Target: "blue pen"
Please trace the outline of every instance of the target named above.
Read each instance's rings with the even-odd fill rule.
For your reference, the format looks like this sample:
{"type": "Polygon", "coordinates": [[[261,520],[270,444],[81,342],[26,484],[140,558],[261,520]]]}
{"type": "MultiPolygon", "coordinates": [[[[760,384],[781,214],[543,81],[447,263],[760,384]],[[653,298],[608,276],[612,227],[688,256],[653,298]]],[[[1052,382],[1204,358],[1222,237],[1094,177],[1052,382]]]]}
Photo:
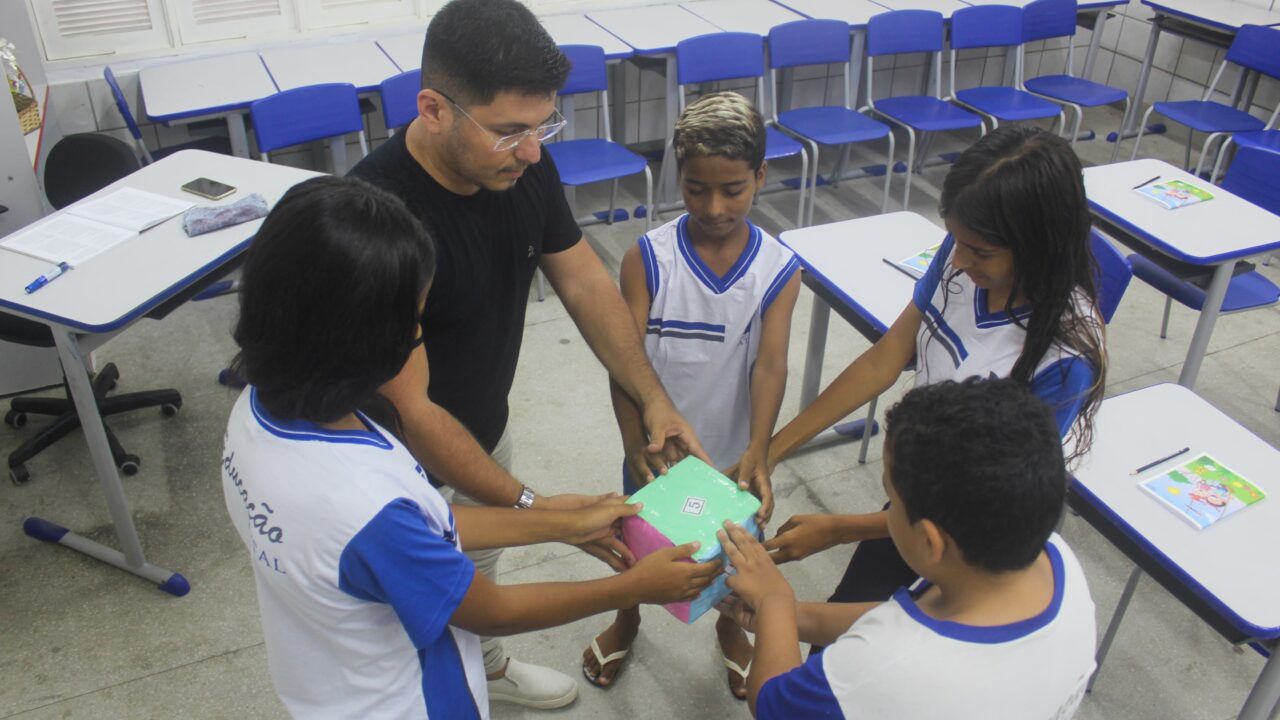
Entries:
{"type": "Polygon", "coordinates": [[[53,281],[71,268],[66,262],[61,262],[50,270],[38,277],[25,287],[26,294],[31,294],[53,281]]]}

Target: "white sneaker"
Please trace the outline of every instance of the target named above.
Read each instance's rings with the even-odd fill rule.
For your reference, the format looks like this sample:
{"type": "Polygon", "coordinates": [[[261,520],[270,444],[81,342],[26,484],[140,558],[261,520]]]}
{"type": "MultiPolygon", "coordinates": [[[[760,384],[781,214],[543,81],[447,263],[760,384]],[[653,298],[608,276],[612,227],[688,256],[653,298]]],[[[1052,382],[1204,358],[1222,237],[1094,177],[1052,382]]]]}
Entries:
{"type": "Polygon", "coordinates": [[[576,681],[569,676],[553,669],[521,662],[509,657],[503,677],[487,681],[490,701],[506,702],[537,709],[552,709],[562,707],[573,702],[579,693],[576,681]]]}

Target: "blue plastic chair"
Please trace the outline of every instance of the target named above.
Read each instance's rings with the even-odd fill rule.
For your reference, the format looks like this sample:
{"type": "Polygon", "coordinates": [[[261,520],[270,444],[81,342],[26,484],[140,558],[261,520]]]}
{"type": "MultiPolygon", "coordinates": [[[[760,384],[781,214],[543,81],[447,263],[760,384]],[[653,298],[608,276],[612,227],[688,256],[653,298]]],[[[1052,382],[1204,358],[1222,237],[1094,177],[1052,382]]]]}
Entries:
{"type": "MultiPolygon", "coordinates": [[[[691,84],[748,78],[755,78],[757,104],[763,95],[765,68],[763,37],[751,33],[723,32],[701,35],[681,41],[676,48],[679,108],[682,112],[686,105],[685,87],[691,84]]],[[[778,130],[770,120],[766,120],[766,161],[787,157],[799,156],[802,164],[796,226],[804,226],[806,193],[809,173],[809,157],[800,142],[778,130]]],[[[664,151],[663,168],[674,158],[672,145],[669,141],[664,151]]],[[[662,197],[660,180],[658,198],[662,197]]]]}
{"type": "Polygon", "coordinates": [[[1190,169],[1190,156],[1194,132],[1207,133],[1194,173],[1199,177],[1213,142],[1229,137],[1233,133],[1263,131],[1268,125],[1247,112],[1228,105],[1210,100],[1228,64],[1236,64],[1243,72],[1254,71],[1272,78],[1280,78],[1280,30],[1256,25],[1244,25],[1238,32],[1201,100],[1157,102],[1147,109],[1138,128],[1131,159],[1136,159],[1147,121],[1152,112],[1158,112],[1170,120],[1188,127],[1189,132],[1185,150],[1184,167],[1190,169]]]}
{"type": "Polygon", "coordinates": [[[1005,5],[982,5],[957,10],[951,17],[950,52],[950,75],[951,97],[959,104],[982,115],[989,120],[993,130],[1001,122],[1016,122],[1057,117],[1060,131],[1065,130],[1065,113],[1059,105],[1020,89],[1022,69],[1020,51],[1015,53],[1014,86],[984,86],[962,89],[957,88],[956,71],[959,50],[997,47],[1020,48],[1022,41],[1022,8],[1005,5]]]}
{"type": "Polygon", "coordinates": [[[908,148],[903,208],[908,210],[912,176],[915,167],[916,133],[921,135],[922,148],[921,159],[927,155],[927,133],[975,128],[985,135],[985,125],[979,116],[942,99],[942,79],[943,17],[939,12],[923,10],[900,10],[876,15],[870,19],[867,32],[866,80],[869,109],[908,131],[908,148]],[[933,66],[934,95],[899,96],[873,100],[874,58],[905,53],[927,53],[933,66]]]}
{"type": "Polygon", "coordinates": [[[413,69],[383,80],[380,84],[379,89],[385,125],[390,136],[396,130],[405,126],[418,116],[417,96],[421,88],[421,70],[413,69]]]}
{"type": "Polygon", "coordinates": [[[1102,237],[1096,230],[1090,230],[1090,245],[1096,266],[1096,280],[1098,299],[1097,307],[1105,323],[1110,323],[1134,274],[1133,266],[1126,256],[1102,237]]]}
{"type": "Polygon", "coordinates": [[[606,61],[603,49],[597,46],[581,45],[563,45],[559,48],[571,60],[572,68],[564,86],[558,93],[562,98],[584,93],[597,93],[597,126],[602,137],[561,140],[545,145],[545,150],[551,154],[559,171],[563,185],[578,186],[607,180],[611,181],[609,209],[605,219],[608,224],[613,223],[618,181],[622,177],[644,173],[646,186],[645,214],[646,232],[650,229],[653,203],[653,179],[647,160],[611,139],[606,61]]]}
{"type": "Polygon", "coordinates": [[[819,145],[844,146],[832,181],[833,187],[840,181],[851,144],[881,139],[887,139],[886,167],[881,212],[887,211],[892,174],[889,170],[894,158],[894,135],[889,127],[851,108],[851,100],[848,94],[850,65],[850,37],[847,22],[833,20],[801,20],[773,27],[769,35],[770,82],[773,89],[770,116],[779,129],[806,142],[812,157],[809,206],[806,223],[812,224],[816,194],[819,159],[819,145]],[[792,109],[779,113],[777,109],[777,70],[818,64],[839,64],[842,69],[843,104],[818,106],[792,109]]]}
{"type": "Polygon", "coordinates": [[[346,171],[340,165],[345,153],[345,134],[357,132],[363,156],[367,155],[368,147],[357,94],[353,85],[348,83],[328,83],[301,87],[283,91],[253,102],[250,107],[250,115],[261,159],[270,163],[269,153],[281,148],[329,138],[335,173],[346,171]]]}
{"type": "Polygon", "coordinates": [[[182,150],[196,149],[228,155],[232,154],[229,137],[223,136],[214,136],[202,138],[158,149],[153,153],[147,148],[143,140],[141,131],[113,72],[109,66],[104,66],[103,74],[112,94],[117,108],[123,118],[130,133],[143,159],[143,164],[149,164],[156,160],[182,150]]]}
{"type": "MultiPolygon", "coordinates": [[[[1220,187],[1273,213],[1280,214],[1280,199],[1274,189],[1280,186],[1280,154],[1249,147],[1240,148],[1220,187]]],[[[1203,309],[1206,291],[1141,255],[1130,255],[1135,275],[1167,296],[1160,333],[1160,338],[1165,338],[1173,300],[1198,311],[1203,309]]],[[[1262,274],[1254,270],[1234,276],[1231,280],[1221,310],[1223,314],[1245,311],[1273,304],[1280,300],[1280,288],[1262,274]]]]}
{"type": "MultiPolygon", "coordinates": [[[[1123,102],[1122,123],[1128,112],[1130,99],[1125,90],[1073,76],[1074,42],[1068,40],[1065,73],[1026,78],[1022,83],[1023,89],[1074,110],[1074,121],[1070,137],[1072,145],[1079,136],[1084,109],[1123,102]]],[[[1073,39],[1076,32],[1077,4],[1075,0],[1036,0],[1023,7],[1023,44],[1034,41],[1065,37],[1073,39]]],[[[1116,159],[1120,144],[1118,138],[1111,157],[1112,163],[1116,159]]]]}

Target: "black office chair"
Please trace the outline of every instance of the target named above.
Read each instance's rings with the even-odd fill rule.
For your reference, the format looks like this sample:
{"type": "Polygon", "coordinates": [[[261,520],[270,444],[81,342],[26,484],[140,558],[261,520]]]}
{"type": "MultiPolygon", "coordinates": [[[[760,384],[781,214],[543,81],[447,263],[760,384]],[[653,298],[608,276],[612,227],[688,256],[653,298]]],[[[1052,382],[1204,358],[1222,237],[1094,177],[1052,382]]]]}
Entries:
{"type": "MultiPolygon", "coordinates": [[[[78,134],[65,137],[51,149],[46,159],[45,174],[46,195],[53,207],[62,208],[137,170],[141,166],[131,148],[121,141],[109,136],[92,134],[78,134]]],[[[28,414],[55,416],[54,422],[41,430],[8,456],[9,477],[16,486],[25,483],[30,477],[25,462],[81,425],[65,379],[63,383],[65,398],[14,397],[3,421],[14,429],[24,427],[28,414]]],[[[166,417],[172,417],[182,405],[182,399],[177,390],[165,389],[106,396],[115,386],[120,374],[114,364],[108,363],[95,376],[92,383],[100,414],[104,419],[111,415],[149,407],[160,407],[166,417]]],[[[45,324],[0,312],[0,340],[28,346],[49,348],[55,345],[52,333],[45,324]]],[[[126,451],[109,427],[104,426],[114,461],[124,475],[137,474],[141,458],[126,451]]]]}

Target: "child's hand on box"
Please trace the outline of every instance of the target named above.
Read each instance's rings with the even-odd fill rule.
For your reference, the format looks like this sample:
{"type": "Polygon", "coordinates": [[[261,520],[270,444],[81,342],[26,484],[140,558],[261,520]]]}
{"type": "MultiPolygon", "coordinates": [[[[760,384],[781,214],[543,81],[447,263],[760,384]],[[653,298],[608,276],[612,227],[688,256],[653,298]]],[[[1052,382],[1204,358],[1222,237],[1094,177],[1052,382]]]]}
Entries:
{"type": "Polygon", "coordinates": [[[620,522],[622,518],[637,514],[643,508],[642,504],[626,505],[626,497],[610,494],[598,496],[572,496],[583,499],[587,503],[569,511],[569,526],[562,540],[568,544],[575,545],[588,554],[604,562],[617,572],[622,572],[635,563],[635,556],[617,536],[620,531],[620,522]]]}
{"type": "Polygon", "coordinates": [[[638,603],[660,604],[693,600],[721,574],[721,564],[718,560],[696,564],[686,561],[700,548],[700,543],[692,542],[680,546],[664,548],[651,553],[640,560],[625,575],[634,581],[638,603]]]}
{"type": "Polygon", "coordinates": [[[767,445],[761,449],[750,445],[736,465],[726,471],[725,475],[735,480],[740,488],[749,491],[759,499],[761,504],[756,516],[758,526],[763,529],[771,517],[774,505],[769,466],[767,460],[768,449],[767,445]]]}
{"type": "Polygon", "coordinates": [[[732,567],[728,572],[727,585],[753,610],[758,611],[769,597],[785,598],[794,603],[794,592],[763,546],[742,528],[726,520],[724,530],[718,531],[717,535],[732,567]]]}

